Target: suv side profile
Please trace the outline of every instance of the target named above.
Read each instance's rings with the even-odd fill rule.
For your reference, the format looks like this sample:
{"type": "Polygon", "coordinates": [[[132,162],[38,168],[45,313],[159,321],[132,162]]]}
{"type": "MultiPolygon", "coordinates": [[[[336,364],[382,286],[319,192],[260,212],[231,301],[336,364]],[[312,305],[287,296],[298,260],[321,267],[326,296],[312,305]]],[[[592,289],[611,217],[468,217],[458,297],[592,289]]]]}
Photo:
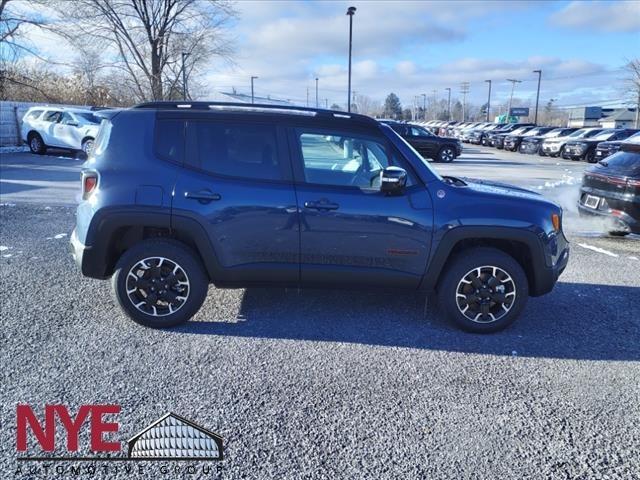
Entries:
{"type": "Polygon", "coordinates": [[[230,288],[256,286],[396,288],[422,292],[437,291],[439,307],[462,328],[476,332],[492,332],[507,327],[520,314],[529,296],[539,296],[551,291],[568,262],[569,246],[561,227],[562,208],[535,193],[505,185],[468,181],[438,175],[420,155],[388,126],[362,115],[305,108],[195,102],[191,103],[155,102],[125,110],[105,112],[93,153],[84,165],[82,175],[83,200],[78,207],[76,227],[71,236],[70,250],[85,277],[110,279],[119,304],[134,321],[155,328],[170,327],[189,320],[204,303],[209,283],[230,288]]]}
{"type": "Polygon", "coordinates": [[[388,121],[381,121],[388,125],[417,151],[424,157],[432,159],[437,162],[450,163],[462,153],[462,146],[459,140],[453,138],[441,137],[432,133],[422,126],[412,124],[388,121]]]}
{"type": "Polygon", "coordinates": [[[21,138],[29,147],[32,153],[39,154],[45,154],[48,147],[52,147],[80,151],[88,155],[93,147],[95,138],[99,128],[100,121],[93,110],[53,107],[31,107],[23,117],[21,127],[21,138]]]}

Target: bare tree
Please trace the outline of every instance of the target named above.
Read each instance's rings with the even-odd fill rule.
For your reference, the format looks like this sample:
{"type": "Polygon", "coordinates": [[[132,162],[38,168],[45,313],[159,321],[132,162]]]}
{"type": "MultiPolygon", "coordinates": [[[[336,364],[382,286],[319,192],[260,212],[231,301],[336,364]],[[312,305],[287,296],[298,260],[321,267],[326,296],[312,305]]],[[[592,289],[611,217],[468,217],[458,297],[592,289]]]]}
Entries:
{"type": "Polygon", "coordinates": [[[626,72],[626,82],[629,88],[628,93],[635,105],[635,128],[640,128],[640,59],[636,58],[628,61],[624,68],[626,72]]]}
{"type": "Polygon", "coordinates": [[[104,42],[106,54],[118,58],[113,67],[125,73],[126,85],[134,93],[138,100],[161,100],[181,97],[183,73],[187,79],[198,71],[210,59],[215,56],[229,58],[232,48],[226,38],[224,28],[226,24],[235,14],[231,4],[225,0],[74,0],[72,10],[66,0],[58,0],[57,9],[65,15],[66,25],[58,32],[67,38],[75,45],[82,45],[90,38],[104,42]],[[181,62],[186,57],[185,65],[181,62]]]}

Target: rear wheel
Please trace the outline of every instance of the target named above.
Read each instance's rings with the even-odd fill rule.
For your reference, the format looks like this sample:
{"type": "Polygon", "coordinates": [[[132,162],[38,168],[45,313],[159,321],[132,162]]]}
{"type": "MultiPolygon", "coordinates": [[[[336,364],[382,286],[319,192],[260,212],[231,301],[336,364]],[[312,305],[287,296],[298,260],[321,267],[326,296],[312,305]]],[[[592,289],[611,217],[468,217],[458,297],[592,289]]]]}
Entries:
{"type": "Polygon", "coordinates": [[[82,150],[85,154],[87,156],[91,155],[92,152],[95,144],[95,142],[93,138],[86,138],[82,143],[82,150]]]}
{"type": "Polygon", "coordinates": [[[29,147],[32,153],[37,154],[44,154],[46,151],[46,147],[41,137],[38,133],[33,133],[29,136],[28,141],[29,147]]]}
{"type": "Polygon", "coordinates": [[[447,163],[452,162],[455,158],[455,152],[452,147],[446,146],[441,148],[438,154],[438,161],[445,163],[447,163]]]}
{"type": "Polygon", "coordinates": [[[462,329],[478,333],[487,333],[499,331],[510,325],[520,314],[528,299],[528,284],[526,275],[519,263],[511,256],[497,249],[479,247],[465,251],[452,259],[438,286],[438,303],[448,317],[462,329]]]}
{"type": "Polygon", "coordinates": [[[139,324],[154,328],[164,328],[176,326],[187,321],[199,310],[205,299],[208,287],[208,279],[199,259],[192,251],[182,244],[172,240],[154,239],[140,242],[125,252],[119,260],[112,278],[112,288],[118,302],[128,316],[139,324]]]}
{"type": "Polygon", "coordinates": [[[595,155],[595,150],[590,150],[585,156],[586,161],[589,163],[594,163],[596,162],[595,155]]]}

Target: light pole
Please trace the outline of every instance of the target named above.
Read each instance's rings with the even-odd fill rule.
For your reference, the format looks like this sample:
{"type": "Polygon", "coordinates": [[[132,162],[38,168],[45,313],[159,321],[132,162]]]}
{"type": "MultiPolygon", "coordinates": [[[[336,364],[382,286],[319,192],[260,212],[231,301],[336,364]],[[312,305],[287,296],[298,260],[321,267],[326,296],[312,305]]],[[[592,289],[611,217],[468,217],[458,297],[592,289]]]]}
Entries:
{"type": "Polygon", "coordinates": [[[348,86],[347,109],[349,113],[351,110],[351,76],[352,54],[352,36],[353,16],[356,11],[356,7],[352,6],[348,8],[346,15],[349,16],[349,47],[348,70],[348,86]]]}
{"type": "Polygon", "coordinates": [[[251,103],[254,104],[254,80],[260,78],[257,76],[251,76],[251,103]]]}
{"type": "Polygon", "coordinates": [[[427,121],[426,120],[426,94],[424,93],[422,94],[421,94],[423,98],[423,120],[427,121]]]}
{"type": "Polygon", "coordinates": [[[448,102],[447,117],[450,122],[451,118],[451,89],[452,88],[448,87],[444,89],[448,91],[448,102]]]}
{"type": "Polygon", "coordinates": [[[508,108],[506,115],[506,122],[504,123],[509,123],[509,118],[510,118],[512,102],[514,90],[516,83],[521,83],[521,81],[520,80],[512,79],[507,79],[507,81],[512,83],[512,87],[508,108]]]}
{"type": "Polygon", "coordinates": [[[533,73],[537,73],[538,75],[537,93],[536,97],[535,114],[534,124],[537,125],[538,114],[539,98],[540,93],[541,75],[542,71],[540,70],[534,70],[533,73]]]}
{"type": "Polygon", "coordinates": [[[485,82],[489,84],[488,95],[487,107],[486,116],[486,121],[490,123],[490,108],[491,94],[492,80],[485,80],[485,82]]]}
{"type": "Polygon", "coordinates": [[[187,89],[186,70],[185,66],[186,60],[186,59],[189,55],[188,53],[184,52],[183,51],[181,55],[182,61],[182,66],[183,88],[183,100],[187,101],[187,89]]]}
{"type": "Polygon", "coordinates": [[[316,108],[319,108],[318,90],[318,77],[316,77],[315,80],[315,86],[316,108]]]}

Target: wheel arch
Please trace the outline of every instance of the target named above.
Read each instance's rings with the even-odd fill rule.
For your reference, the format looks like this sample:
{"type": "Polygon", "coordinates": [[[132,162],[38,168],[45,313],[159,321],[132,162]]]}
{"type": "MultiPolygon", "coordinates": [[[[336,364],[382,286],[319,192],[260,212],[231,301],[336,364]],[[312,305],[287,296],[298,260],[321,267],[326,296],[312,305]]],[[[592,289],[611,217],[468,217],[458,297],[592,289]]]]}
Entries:
{"type": "Polygon", "coordinates": [[[439,242],[432,255],[420,288],[424,290],[436,290],[437,286],[451,259],[468,249],[481,246],[493,248],[503,251],[515,259],[521,266],[525,272],[529,285],[530,295],[536,296],[548,291],[546,278],[543,271],[546,267],[546,261],[543,247],[536,235],[529,231],[504,227],[459,227],[445,233],[439,242]]]}

